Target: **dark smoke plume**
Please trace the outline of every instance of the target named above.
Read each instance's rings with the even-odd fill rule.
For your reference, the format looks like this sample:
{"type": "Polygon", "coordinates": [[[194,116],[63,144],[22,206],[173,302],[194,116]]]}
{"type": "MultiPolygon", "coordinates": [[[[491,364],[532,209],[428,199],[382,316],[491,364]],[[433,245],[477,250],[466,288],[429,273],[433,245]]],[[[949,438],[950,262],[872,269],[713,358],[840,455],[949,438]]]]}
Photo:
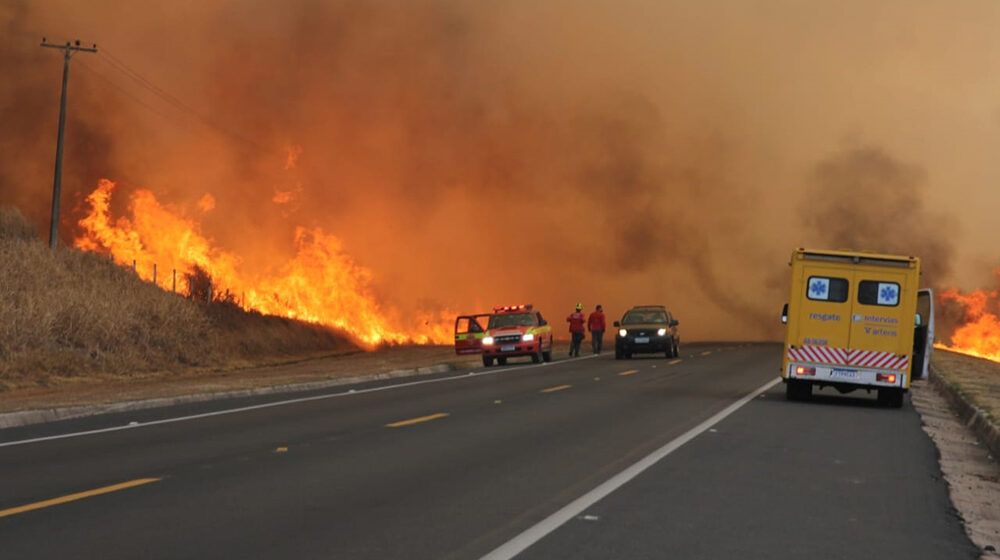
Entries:
{"type": "Polygon", "coordinates": [[[922,284],[937,285],[947,281],[951,272],[954,252],[955,224],[949,217],[925,207],[926,174],[920,167],[902,163],[878,148],[855,148],[843,152],[817,164],[813,172],[811,187],[801,202],[800,212],[823,248],[842,248],[921,257],[922,284]]]}

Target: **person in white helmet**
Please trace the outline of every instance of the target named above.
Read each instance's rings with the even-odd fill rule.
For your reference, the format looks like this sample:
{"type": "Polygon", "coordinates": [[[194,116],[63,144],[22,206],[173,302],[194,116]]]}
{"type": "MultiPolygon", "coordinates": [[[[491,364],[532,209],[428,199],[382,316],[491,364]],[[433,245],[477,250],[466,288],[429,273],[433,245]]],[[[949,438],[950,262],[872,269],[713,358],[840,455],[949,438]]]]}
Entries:
{"type": "Polygon", "coordinates": [[[578,357],[581,343],[585,336],[585,331],[586,318],[582,311],[583,308],[581,303],[576,304],[575,312],[571,313],[566,319],[569,324],[569,330],[571,334],[571,345],[569,355],[578,357]]]}

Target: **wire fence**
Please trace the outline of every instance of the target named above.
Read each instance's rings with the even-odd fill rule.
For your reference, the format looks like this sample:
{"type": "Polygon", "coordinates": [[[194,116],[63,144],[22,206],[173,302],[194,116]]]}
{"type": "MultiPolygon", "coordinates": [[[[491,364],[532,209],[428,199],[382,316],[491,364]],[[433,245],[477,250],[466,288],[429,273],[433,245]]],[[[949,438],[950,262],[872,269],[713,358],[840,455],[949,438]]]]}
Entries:
{"type": "MultiPolygon", "coordinates": [[[[179,274],[176,268],[170,269],[169,280],[160,278],[160,268],[157,263],[152,263],[151,268],[148,275],[140,272],[137,260],[133,259],[131,266],[123,265],[123,267],[131,270],[140,280],[147,281],[162,289],[180,295],[188,299],[207,303],[218,302],[236,305],[247,311],[245,292],[240,292],[239,297],[228,289],[218,289],[209,273],[197,267],[191,272],[183,272],[179,274]]],[[[109,255],[109,259],[114,260],[113,255],[109,255]]]]}

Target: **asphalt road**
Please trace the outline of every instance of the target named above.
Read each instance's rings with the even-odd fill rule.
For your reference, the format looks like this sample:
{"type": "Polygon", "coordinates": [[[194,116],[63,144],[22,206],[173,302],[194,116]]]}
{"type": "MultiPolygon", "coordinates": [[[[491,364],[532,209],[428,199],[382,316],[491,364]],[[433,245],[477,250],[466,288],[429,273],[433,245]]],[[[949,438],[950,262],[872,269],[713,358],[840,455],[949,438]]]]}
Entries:
{"type": "Polygon", "coordinates": [[[785,402],[780,383],[752,396],[777,377],[779,345],[691,345],[684,347],[679,361],[659,357],[616,362],[610,354],[535,366],[523,363],[462,375],[405,382],[394,387],[372,384],[294,398],[217,403],[0,431],[0,558],[202,559],[229,558],[503,558],[789,558],[969,559],[978,557],[950,506],[933,447],[908,401],[902,410],[877,408],[873,397],[822,396],[810,403],[785,402]]]}

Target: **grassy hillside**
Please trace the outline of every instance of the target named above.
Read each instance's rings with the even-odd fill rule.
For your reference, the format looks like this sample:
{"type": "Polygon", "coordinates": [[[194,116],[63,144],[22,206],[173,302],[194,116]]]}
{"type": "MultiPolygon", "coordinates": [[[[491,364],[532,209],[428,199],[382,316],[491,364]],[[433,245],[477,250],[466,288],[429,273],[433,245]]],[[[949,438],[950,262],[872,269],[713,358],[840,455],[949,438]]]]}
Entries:
{"type": "Polygon", "coordinates": [[[247,312],[227,302],[200,303],[159,289],[103,257],[67,248],[49,249],[17,210],[0,209],[0,390],[103,378],[186,371],[196,367],[233,367],[287,360],[291,358],[355,350],[346,335],[321,326],[247,312]]]}

